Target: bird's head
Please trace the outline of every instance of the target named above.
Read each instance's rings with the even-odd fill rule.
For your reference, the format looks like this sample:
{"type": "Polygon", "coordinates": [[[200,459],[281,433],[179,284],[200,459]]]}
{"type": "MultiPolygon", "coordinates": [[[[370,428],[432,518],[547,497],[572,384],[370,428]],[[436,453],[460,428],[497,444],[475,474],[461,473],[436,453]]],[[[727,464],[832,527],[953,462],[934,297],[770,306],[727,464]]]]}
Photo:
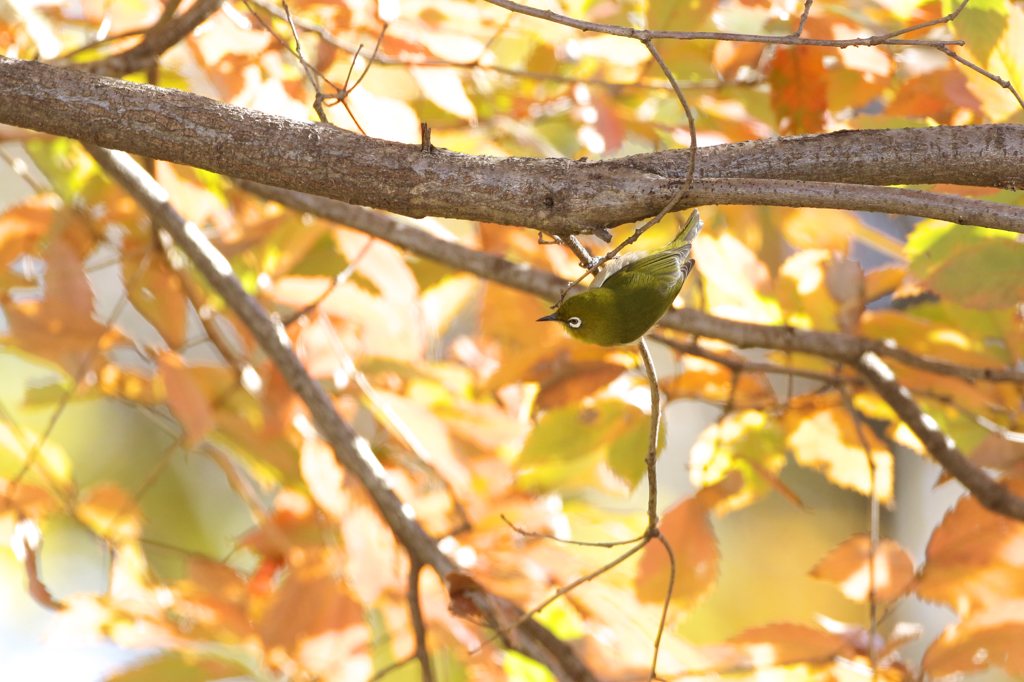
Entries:
{"type": "Polygon", "coordinates": [[[599,288],[578,294],[567,299],[550,315],[541,318],[537,321],[553,321],[560,322],[571,337],[584,342],[600,345],[614,345],[618,344],[614,318],[603,299],[606,293],[599,288]]]}

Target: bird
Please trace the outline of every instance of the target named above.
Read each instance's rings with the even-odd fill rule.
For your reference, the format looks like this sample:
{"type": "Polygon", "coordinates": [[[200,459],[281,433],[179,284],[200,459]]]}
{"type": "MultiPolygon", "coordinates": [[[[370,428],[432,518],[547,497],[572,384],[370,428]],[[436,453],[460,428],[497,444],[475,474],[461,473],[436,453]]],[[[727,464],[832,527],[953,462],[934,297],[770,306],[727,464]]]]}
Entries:
{"type": "Polygon", "coordinates": [[[567,298],[553,313],[537,320],[560,322],[570,336],[581,341],[602,346],[632,345],[652,328],[669,309],[694,265],[694,260],[690,256],[693,241],[704,226],[696,208],[691,213],[677,236],[666,246],[651,252],[630,252],[608,263],[593,281],[588,290],[567,298]]]}

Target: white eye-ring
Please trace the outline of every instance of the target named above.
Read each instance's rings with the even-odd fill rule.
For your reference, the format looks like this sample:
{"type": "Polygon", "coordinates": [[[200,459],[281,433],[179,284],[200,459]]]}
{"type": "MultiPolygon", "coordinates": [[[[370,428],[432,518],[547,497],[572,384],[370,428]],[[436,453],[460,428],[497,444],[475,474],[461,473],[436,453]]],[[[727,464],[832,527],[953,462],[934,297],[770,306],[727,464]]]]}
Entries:
{"type": "Polygon", "coordinates": [[[580,318],[576,317],[572,317],[568,319],[568,324],[571,328],[576,329],[580,328],[582,323],[580,318]]]}

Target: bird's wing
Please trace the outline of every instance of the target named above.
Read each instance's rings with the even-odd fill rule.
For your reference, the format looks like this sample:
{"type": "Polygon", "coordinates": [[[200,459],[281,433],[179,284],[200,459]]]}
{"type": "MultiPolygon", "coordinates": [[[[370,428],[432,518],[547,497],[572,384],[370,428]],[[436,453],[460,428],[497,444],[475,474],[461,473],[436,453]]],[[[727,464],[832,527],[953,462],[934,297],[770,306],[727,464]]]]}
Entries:
{"type": "Polygon", "coordinates": [[[613,274],[602,284],[602,288],[616,289],[639,283],[645,286],[655,287],[661,293],[667,292],[681,281],[680,262],[690,251],[689,244],[682,248],[652,254],[622,268],[613,274]]]}

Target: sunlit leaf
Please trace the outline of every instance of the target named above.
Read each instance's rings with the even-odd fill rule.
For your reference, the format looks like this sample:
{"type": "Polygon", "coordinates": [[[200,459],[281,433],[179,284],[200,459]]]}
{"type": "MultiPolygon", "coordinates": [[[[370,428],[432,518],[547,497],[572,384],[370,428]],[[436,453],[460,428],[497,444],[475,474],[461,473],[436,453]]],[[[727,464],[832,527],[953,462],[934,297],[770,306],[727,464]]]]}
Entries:
{"type": "MultiPolygon", "coordinates": [[[[624,480],[631,489],[637,486],[646,472],[646,457],[649,449],[650,437],[650,416],[630,405],[625,414],[626,428],[609,446],[607,461],[613,473],[624,480]]],[[[663,423],[658,433],[657,454],[661,452],[665,445],[666,431],[663,423]]]]}
{"type": "Polygon", "coordinates": [[[810,572],[813,577],[836,584],[846,597],[859,602],[867,602],[873,592],[875,601],[888,602],[902,596],[912,582],[914,575],[913,561],[908,554],[896,541],[882,538],[872,561],[870,537],[863,534],[857,534],[829,552],[810,572]]]}
{"type": "MultiPolygon", "coordinates": [[[[662,515],[659,528],[672,550],[675,562],[675,580],[672,589],[672,602],[676,608],[687,610],[697,605],[710,590],[717,579],[719,558],[718,543],[708,517],[708,508],[698,497],[683,500],[670,508],[662,515]]],[[[639,600],[647,602],[663,602],[669,589],[670,567],[669,556],[661,542],[656,540],[649,543],[642,553],[636,576],[636,590],[639,600]]]]}
{"type": "MultiPolygon", "coordinates": [[[[1019,522],[987,510],[973,496],[965,496],[946,516],[932,534],[926,552],[926,559],[915,589],[916,593],[923,599],[942,602],[952,607],[962,616],[985,611],[1012,599],[1024,599],[1024,556],[1018,549],[1024,541],[1024,526],[1019,522]]],[[[1024,495],[1024,479],[1008,478],[1001,481],[1013,494],[1024,495]]]]}
{"type": "Polygon", "coordinates": [[[182,426],[188,444],[195,445],[202,441],[214,426],[211,396],[206,393],[194,374],[184,363],[180,356],[172,352],[160,353],[157,359],[158,372],[164,383],[168,404],[182,426]]]}
{"type": "Polygon", "coordinates": [[[804,46],[788,47],[779,46],[770,66],[769,78],[772,88],[772,104],[779,122],[779,130],[783,135],[803,134],[823,132],[824,116],[827,107],[826,95],[828,87],[827,74],[821,62],[821,50],[804,46]]]}
{"type": "Polygon", "coordinates": [[[721,481],[732,471],[742,475],[740,490],[714,506],[714,510],[721,514],[749,505],[772,490],[784,487],[777,477],[786,462],[782,431],[778,423],[761,411],[749,410],[732,414],[719,422],[709,426],[700,434],[690,454],[690,480],[695,486],[705,487],[721,481]]]}
{"type": "Polygon", "coordinates": [[[802,624],[779,623],[751,629],[731,639],[731,643],[743,645],[754,658],[756,665],[762,666],[791,664],[801,662],[827,661],[841,652],[851,653],[851,649],[843,636],[802,624]]]}
{"type": "Polygon", "coordinates": [[[367,678],[374,669],[369,655],[370,631],[363,619],[362,609],[327,565],[313,565],[293,572],[275,592],[257,627],[265,649],[270,653],[270,660],[279,659],[294,661],[331,682],[367,678]]]}
{"type": "Polygon", "coordinates": [[[857,424],[852,416],[841,406],[788,410],[783,419],[787,443],[798,464],[821,471],[833,483],[868,496],[872,490],[872,467],[874,471],[874,490],[880,501],[887,503],[893,499],[893,456],[866,423],[857,424]],[[871,457],[870,464],[861,437],[866,441],[871,457]]]}
{"type": "Polygon", "coordinates": [[[83,492],[76,506],[76,515],[97,535],[117,541],[138,538],[142,529],[142,517],[136,501],[125,490],[113,483],[106,482],[97,485],[83,492]]]}
{"type": "Polygon", "coordinates": [[[105,682],[210,682],[227,678],[245,676],[251,673],[249,669],[237,661],[219,656],[188,651],[171,651],[144,660],[110,676],[105,678],[105,682]]]}
{"type": "Polygon", "coordinates": [[[1024,599],[1002,599],[984,610],[972,614],[961,622],[947,627],[942,634],[927,650],[922,661],[922,670],[935,679],[956,675],[970,674],[995,666],[1002,668],[1008,675],[1018,677],[1024,674],[1024,649],[1019,645],[1024,639],[1024,599]]]}

